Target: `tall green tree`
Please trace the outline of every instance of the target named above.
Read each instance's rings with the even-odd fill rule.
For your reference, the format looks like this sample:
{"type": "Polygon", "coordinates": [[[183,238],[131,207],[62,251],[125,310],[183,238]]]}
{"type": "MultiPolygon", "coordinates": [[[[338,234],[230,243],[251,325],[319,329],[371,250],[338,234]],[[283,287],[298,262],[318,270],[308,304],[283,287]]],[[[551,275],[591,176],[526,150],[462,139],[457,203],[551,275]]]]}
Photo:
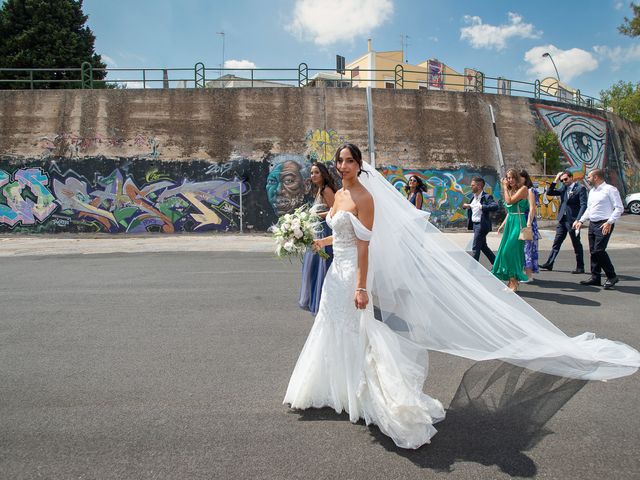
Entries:
{"type": "Polygon", "coordinates": [[[557,135],[551,130],[546,128],[541,130],[537,130],[534,137],[534,150],[532,153],[533,159],[541,165],[541,166],[546,165],[546,173],[559,171],[561,169],[563,154],[557,135]]]}
{"type": "Polygon", "coordinates": [[[618,27],[620,33],[631,37],[635,37],[640,36],[640,6],[633,3],[631,3],[630,6],[633,12],[633,18],[630,19],[627,17],[624,18],[624,23],[618,27]]]}
{"type": "Polygon", "coordinates": [[[636,83],[620,81],[608,89],[600,92],[600,96],[602,101],[607,107],[611,107],[614,113],[622,117],[635,122],[640,122],[640,82],[636,83]]]}
{"type": "MultiPolygon", "coordinates": [[[[6,0],[0,7],[0,68],[79,68],[83,62],[88,62],[95,68],[105,68],[100,55],[96,54],[94,48],[95,37],[89,27],[85,25],[88,17],[82,12],[82,0],[6,0]]],[[[36,88],[80,88],[80,72],[38,72],[34,78],[48,82],[34,84],[36,88]],[[47,80],[77,80],[73,83],[55,83],[47,80]]],[[[0,72],[0,79],[28,79],[28,72],[0,72]]],[[[11,83],[0,83],[0,88],[29,88],[28,82],[19,84],[11,83]]],[[[93,79],[104,79],[105,71],[94,71],[93,79]]]]}

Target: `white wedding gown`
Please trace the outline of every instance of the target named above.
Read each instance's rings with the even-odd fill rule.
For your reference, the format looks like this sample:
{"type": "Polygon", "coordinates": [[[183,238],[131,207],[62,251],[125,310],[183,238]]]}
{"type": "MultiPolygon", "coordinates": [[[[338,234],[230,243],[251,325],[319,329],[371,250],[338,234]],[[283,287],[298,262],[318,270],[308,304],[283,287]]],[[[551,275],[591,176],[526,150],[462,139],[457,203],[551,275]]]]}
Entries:
{"type": "Polygon", "coordinates": [[[334,259],[324,283],[318,314],[291,377],[284,400],[295,409],[331,407],[338,413],[346,410],[352,423],[362,419],[368,424],[375,424],[400,447],[415,449],[428,442],[437,431],[432,424],[443,419],[446,414],[441,403],[422,392],[427,372],[427,349],[393,331],[385,324],[375,319],[371,301],[365,310],[357,310],[354,303],[357,269],[357,254],[356,239],[369,240],[372,235],[352,213],[339,210],[333,217],[327,215],[327,222],[333,230],[333,245],[334,259]]]}

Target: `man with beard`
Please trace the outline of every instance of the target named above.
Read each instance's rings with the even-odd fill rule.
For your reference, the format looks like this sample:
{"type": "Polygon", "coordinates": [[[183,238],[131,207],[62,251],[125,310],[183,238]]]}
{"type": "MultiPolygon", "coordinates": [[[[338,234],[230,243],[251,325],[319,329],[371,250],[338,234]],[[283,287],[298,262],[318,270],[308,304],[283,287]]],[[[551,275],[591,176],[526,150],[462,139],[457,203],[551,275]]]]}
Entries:
{"type": "Polygon", "coordinates": [[[275,164],[268,175],[266,189],[269,202],[278,216],[290,213],[304,203],[305,188],[301,165],[294,160],[286,160],[282,162],[275,164]]]}

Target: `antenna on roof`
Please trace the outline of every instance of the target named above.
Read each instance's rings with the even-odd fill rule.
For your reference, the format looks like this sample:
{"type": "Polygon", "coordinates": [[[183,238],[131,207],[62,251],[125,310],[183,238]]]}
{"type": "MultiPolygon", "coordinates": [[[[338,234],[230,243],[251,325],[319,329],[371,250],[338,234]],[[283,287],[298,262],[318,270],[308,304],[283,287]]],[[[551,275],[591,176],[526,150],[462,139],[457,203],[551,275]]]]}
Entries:
{"type": "Polygon", "coordinates": [[[411,38],[407,35],[403,34],[401,34],[401,46],[403,62],[408,64],[408,55],[407,53],[409,44],[408,39],[411,38]]]}

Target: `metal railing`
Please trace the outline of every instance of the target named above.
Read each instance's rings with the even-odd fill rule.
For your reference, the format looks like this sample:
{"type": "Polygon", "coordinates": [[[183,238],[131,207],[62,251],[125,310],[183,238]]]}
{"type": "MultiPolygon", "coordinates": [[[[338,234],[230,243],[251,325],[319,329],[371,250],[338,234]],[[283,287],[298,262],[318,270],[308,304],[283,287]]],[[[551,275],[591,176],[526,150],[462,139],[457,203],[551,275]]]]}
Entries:
{"type": "Polygon", "coordinates": [[[548,92],[553,88],[542,86],[539,80],[532,82],[487,76],[478,71],[470,83],[468,75],[448,73],[435,77],[423,70],[412,70],[399,63],[394,69],[347,69],[338,76],[335,69],[309,68],[306,63],[299,64],[297,68],[208,68],[200,61],[191,68],[94,68],[86,61],[80,68],[42,69],[16,68],[0,68],[0,88],[36,89],[41,88],[77,88],[84,89],[107,88],[187,88],[276,87],[333,86],[347,88],[383,85],[382,88],[440,90],[473,93],[492,93],[552,100],[606,110],[606,104],[598,98],[582,94],[579,89],[573,93],[558,87],[555,94],[548,92]]]}

